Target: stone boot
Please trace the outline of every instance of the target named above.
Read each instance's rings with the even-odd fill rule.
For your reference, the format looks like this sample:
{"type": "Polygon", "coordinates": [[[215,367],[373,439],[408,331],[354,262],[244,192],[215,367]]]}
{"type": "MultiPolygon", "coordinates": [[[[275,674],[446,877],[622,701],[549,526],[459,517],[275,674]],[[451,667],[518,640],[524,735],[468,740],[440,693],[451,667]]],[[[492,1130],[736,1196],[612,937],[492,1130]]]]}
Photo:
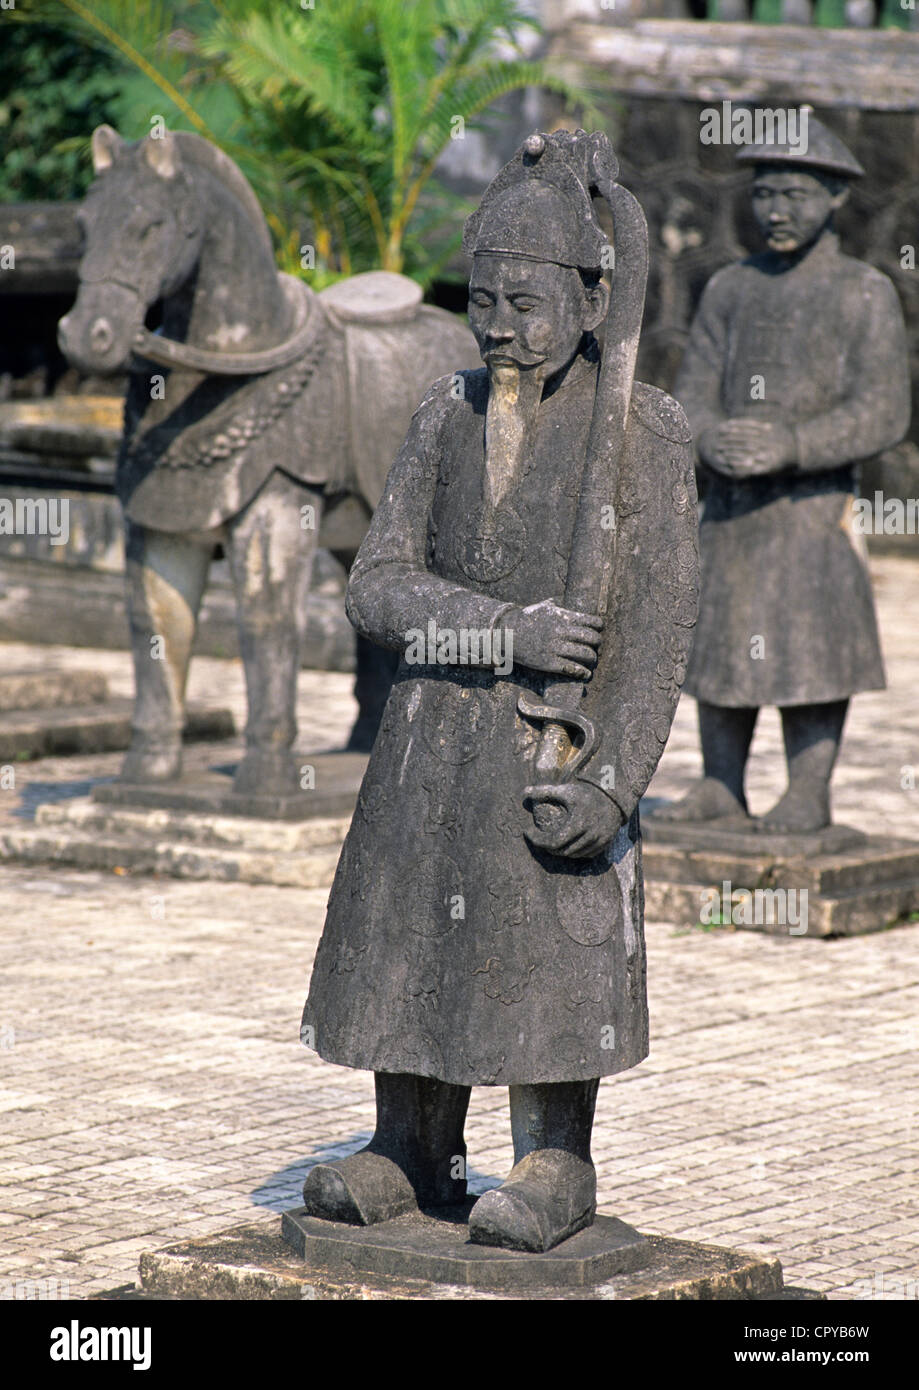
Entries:
{"type": "Polygon", "coordinates": [[[596,1211],[596,1176],[593,1164],[563,1150],[546,1149],[532,1152],[515,1164],[503,1186],[486,1193],[476,1202],[469,1219],[469,1239],[474,1243],[530,1252],[545,1252],[593,1222],[596,1211]]]}
{"type": "Polygon", "coordinates": [[[318,1164],[310,1171],[303,1188],[303,1202],[309,1214],[327,1220],[366,1225],[389,1220],[411,1209],[454,1205],[466,1197],[465,1161],[466,1148],[462,1133],[470,1092],[469,1088],[409,1074],[376,1073],[377,1127],[368,1147],[341,1160],[318,1164]]]}

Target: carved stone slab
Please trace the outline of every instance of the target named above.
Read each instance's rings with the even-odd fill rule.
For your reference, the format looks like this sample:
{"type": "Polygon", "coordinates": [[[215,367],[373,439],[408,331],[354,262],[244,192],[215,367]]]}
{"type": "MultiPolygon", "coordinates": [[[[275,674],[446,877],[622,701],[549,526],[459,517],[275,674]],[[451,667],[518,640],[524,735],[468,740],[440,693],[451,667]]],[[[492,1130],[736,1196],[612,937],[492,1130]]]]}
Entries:
{"type": "Polygon", "coordinates": [[[119,781],[99,785],[93,789],[93,799],[103,804],[163,809],[200,814],[231,815],[290,821],[346,815],[353,811],[367,763],[366,754],[339,751],[319,754],[304,754],[299,757],[300,766],[313,769],[312,786],[295,795],[238,795],[232,789],[231,768],[185,777],[175,782],[158,783],[134,783],[119,781]]]}
{"type": "Polygon", "coordinates": [[[282,1215],[282,1238],[310,1265],[317,1265],[332,1274],[388,1275],[484,1289],[503,1290],[594,1285],[612,1277],[633,1271],[650,1261],[651,1248],[646,1238],[617,1218],[599,1215],[593,1224],[542,1255],[470,1243],[467,1222],[474,1201],[469,1200],[453,1208],[443,1208],[434,1213],[411,1212],[378,1225],[363,1227],[316,1219],[300,1207],[282,1215]]]}
{"type": "MultiPolygon", "coordinates": [[[[528,1300],[769,1300],[820,1296],[807,1291],[784,1289],[780,1262],[729,1249],[652,1236],[639,1238],[644,1255],[641,1267],[580,1284],[530,1285],[492,1289],[393,1274],[360,1273],[353,1265],[342,1265],[339,1273],[303,1260],[282,1238],[279,1223],[262,1220],[210,1236],[143,1253],[140,1259],[141,1297],[216,1300],[495,1300],[519,1298],[522,1287],[528,1300]]],[[[550,1257],[490,1250],[492,1257],[544,1264],[550,1257]]],[[[600,1216],[592,1231],[596,1232],[603,1222],[629,1231],[613,1218],[600,1216]]],[[[369,1228],[352,1228],[359,1241],[366,1240],[369,1228]]],[[[567,1243],[592,1235],[586,1230],[567,1243]]],[[[335,1223],[316,1223],[338,1231],[335,1223]]]]}
{"type": "Polygon", "coordinates": [[[691,827],[655,823],[651,816],[643,818],[646,918],[690,927],[699,924],[703,905],[717,890],[724,898],[726,882],[736,902],[739,891],[798,895],[787,921],[774,920],[775,906],[763,911],[758,922],[746,921],[728,905],[729,920],[715,924],[777,935],[828,937],[864,934],[916,919],[919,912],[919,842],[865,836],[849,827],[838,826],[807,836],[759,836],[728,828],[726,822],[691,827]],[[806,922],[798,919],[801,892],[807,892],[806,922]]]}

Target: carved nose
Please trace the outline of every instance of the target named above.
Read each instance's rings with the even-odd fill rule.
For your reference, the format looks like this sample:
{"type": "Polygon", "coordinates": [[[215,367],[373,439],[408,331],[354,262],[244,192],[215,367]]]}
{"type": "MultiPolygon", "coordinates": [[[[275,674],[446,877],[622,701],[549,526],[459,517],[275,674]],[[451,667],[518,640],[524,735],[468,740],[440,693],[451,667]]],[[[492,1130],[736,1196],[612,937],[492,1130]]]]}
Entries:
{"type": "Polygon", "coordinates": [[[93,351],[101,354],[106,352],[112,345],[114,341],[114,334],[111,324],[105,317],[99,317],[93,323],[90,330],[90,345],[93,351]]]}

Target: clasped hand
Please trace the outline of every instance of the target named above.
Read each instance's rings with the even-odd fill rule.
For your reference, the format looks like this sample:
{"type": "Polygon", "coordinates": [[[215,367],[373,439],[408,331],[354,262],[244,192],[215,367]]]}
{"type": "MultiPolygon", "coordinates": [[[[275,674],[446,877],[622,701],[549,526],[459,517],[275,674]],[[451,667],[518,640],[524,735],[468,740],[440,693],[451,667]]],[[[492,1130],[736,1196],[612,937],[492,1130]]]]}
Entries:
{"type": "MultiPolygon", "coordinates": [[[[538,849],[572,858],[590,858],[602,850],[616,834],[622,821],[617,808],[601,789],[582,780],[561,784],[541,784],[526,787],[523,804],[532,812],[533,825],[526,835],[530,843],[538,849]]],[[[603,629],[602,617],[564,608],[555,600],[548,599],[511,613],[504,619],[506,629],[513,633],[513,662],[549,674],[586,680],[595,666],[603,629]]]]}
{"type": "Polygon", "coordinates": [[[539,671],[587,680],[597,660],[597,650],[602,636],[603,620],[599,615],[587,614],[564,608],[555,599],[547,599],[526,607],[513,610],[504,617],[502,625],[512,638],[514,663],[539,671]]]}
{"type": "Polygon", "coordinates": [[[783,424],[754,418],[736,418],[724,421],[703,431],[698,441],[698,451],[703,462],[722,475],[733,478],[760,476],[779,472],[797,461],[796,441],[792,430],[783,424]]]}
{"type": "Polygon", "coordinates": [[[581,859],[591,858],[601,851],[616,835],[622,823],[619,809],[601,789],[589,782],[575,780],[557,785],[547,784],[528,786],[524,792],[524,805],[532,812],[533,827],[526,832],[526,838],[535,848],[566,857],[581,859]]]}

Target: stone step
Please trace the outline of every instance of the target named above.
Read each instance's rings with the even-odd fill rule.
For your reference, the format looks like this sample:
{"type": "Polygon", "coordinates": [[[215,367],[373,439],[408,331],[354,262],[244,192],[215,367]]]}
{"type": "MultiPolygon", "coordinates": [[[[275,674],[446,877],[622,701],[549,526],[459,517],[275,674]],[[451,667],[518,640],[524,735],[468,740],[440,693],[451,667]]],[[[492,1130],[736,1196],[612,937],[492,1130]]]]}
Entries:
{"type": "MultiPolygon", "coordinates": [[[[871,886],[834,896],[808,891],[806,916],[800,915],[801,897],[786,902],[786,917],[795,917],[795,921],[767,920],[751,923],[744,922],[737,905],[739,884],[734,884],[733,923],[713,924],[711,929],[750,930],[772,935],[821,938],[867,934],[905,923],[913,916],[919,916],[919,877],[890,881],[882,887],[871,886]]],[[[704,905],[712,900],[713,892],[721,892],[721,884],[675,883],[645,877],[645,917],[651,921],[663,921],[687,928],[709,925],[700,921],[704,905]]],[[[759,916],[764,919],[779,916],[768,898],[763,900],[759,916]]]]}
{"type": "Polygon", "coordinates": [[[41,709],[52,707],[59,708],[100,704],[108,699],[107,681],[103,674],[90,671],[27,671],[11,671],[0,676],[0,713],[41,709]]]}
{"type": "Polygon", "coordinates": [[[36,809],[35,828],[59,831],[70,830],[76,833],[158,840],[209,848],[243,848],[248,850],[291,854],[319,847],[339,846],[343,840],[350,822],[348,816],[277,822],[239,816],[202,815],[165,808],[128,807],[100,802],[88,796],[64,801],[43,803],[36,809]]]}
{"type": "MultiPolygon", "coordinates": [[[[120,751],[128,748],[131,737],[132,700],[122,699],[86,706],[57,705],[23,710],[7,710],[0,719],[0,762],[22,761],[51,756],[120,751]]],[[[226,709],[191,706],[187,711],[184,741],[226,740],[235,736],[235,726],[231,712],[226,709]]]]}
{"type": "MultiPolygon", "coordinates": [[[[65,864],[87,869],[120,870],[133,874],[153,874],[186,879],[246,882],[305,888],[325,888],[332,883],[347,822],[331,823],[311,822],[301,826],[258,826],[252,843],[221,843],[218,833],[210,844],[206,835],[213,827],[198,826],[196,836],[159,835],[149,826],[125,821],[119,829],[100,829],[90,817],[81,828],[80,816],[56,818],[43,814],[43,823],[34,827],[0,827],[0,857],[23,862],[65,864]],[[269,847],[260,836],[264,830],[298,831],[323,837],[294,850],[278,847],[277,836],[269,847]]],[[[246,825],[239,817],[231,828],[237,833],[246,825]]]]}

